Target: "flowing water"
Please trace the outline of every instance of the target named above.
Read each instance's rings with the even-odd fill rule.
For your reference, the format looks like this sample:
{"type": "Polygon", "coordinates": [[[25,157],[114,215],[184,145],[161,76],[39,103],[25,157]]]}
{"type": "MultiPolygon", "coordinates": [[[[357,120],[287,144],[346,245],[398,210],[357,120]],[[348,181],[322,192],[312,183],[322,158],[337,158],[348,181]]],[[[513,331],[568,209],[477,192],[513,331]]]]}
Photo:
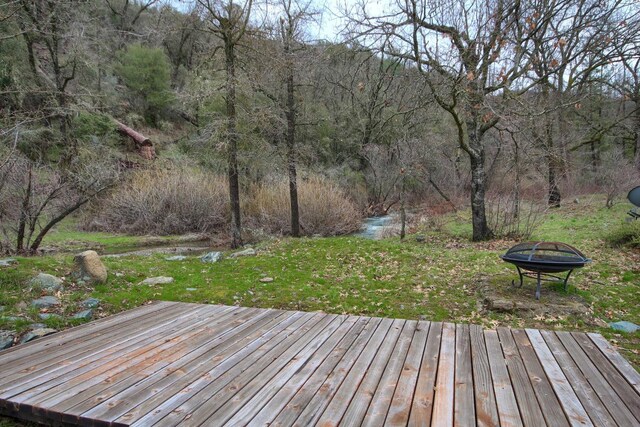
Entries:
{"type": "Polygon", "coordinates": [[[365,219],[362,230],[354,235],[361,237],[375,240],[381,238],[381,234],[384,228],[392,225],[393,217],[390,215],[383,215],[385,216],[372,217],[365,219]]]}

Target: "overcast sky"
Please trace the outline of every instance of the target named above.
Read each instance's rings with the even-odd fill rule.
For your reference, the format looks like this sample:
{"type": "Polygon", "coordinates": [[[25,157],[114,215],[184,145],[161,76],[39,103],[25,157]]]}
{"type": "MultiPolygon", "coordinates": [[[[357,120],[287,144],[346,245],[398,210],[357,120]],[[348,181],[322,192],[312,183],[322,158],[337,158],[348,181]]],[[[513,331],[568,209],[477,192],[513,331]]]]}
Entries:
{"type": "MultiPolygon", "coordinates": [[[[346,11],[351,10],[356,6],[358,0],[312,0],[312,7],[322,13],[316,24],[311,24],[308,29],[308,34],[311,39],[320,40],[337,41],[341,39],[339,32],[345,27],[345,15],[346,11]]],[[[383,9],[386,0],[366,0],[367,8],[370,15],[379,15],[383,9]]],[[[168,0],[177,10],[187,11],[194,0],[168,0]]],[[[269,6],[269,15],[272,16],[278,13],[276,6],[269,6]]],[[[260,4],[254,2],[254,6],[260,4]]]]}

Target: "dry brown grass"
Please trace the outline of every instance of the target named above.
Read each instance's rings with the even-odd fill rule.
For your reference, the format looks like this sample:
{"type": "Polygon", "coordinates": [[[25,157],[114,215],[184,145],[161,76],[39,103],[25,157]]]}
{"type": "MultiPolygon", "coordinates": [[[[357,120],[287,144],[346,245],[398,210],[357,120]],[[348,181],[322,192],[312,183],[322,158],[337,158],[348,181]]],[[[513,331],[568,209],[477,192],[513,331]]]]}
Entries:
{"type": "Polygon", "coordinates": [[[135,234],[151,234],[162,235],[218,231],[228,223],[228,196],[227,187],[223,178],[197,169],[184,169],[180,170],[147,170],[136,172],[96,209],[98,213],[88,223],[88,229],[135,234]]]}
{"type": "MultiPolygon", "coordinates": [[[[332,236],[352,233],[360,229],[361,223],[361,217],[355,205],[347,196],[344,191],[334,183],[320,176],[312,176],[300,181],[298,185],[301,230],[304,235],[310,236],[318,234],[324,236],[332,236]]],[[[287,179],[275,179],[271,182],[263,184],[251,191],[251,196],[244,206],[248,223],[255,228],[260,228],[271,234],[281,234],[286,235],[290,233],[290,205],[288,183],[287,179]]]]}

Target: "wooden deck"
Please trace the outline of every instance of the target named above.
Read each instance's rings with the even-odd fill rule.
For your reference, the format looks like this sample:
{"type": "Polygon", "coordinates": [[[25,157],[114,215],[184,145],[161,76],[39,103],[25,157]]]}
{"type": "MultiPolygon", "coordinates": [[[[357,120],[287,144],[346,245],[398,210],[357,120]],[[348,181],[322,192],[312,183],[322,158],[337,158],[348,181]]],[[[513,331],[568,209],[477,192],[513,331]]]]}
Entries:
{"type": "Polygon", "coordinates": [[[52,424],[111,425],[300,425],[378,425],[497,426],[640,425],[640,375],[600,335],[536,330],[485,329],[469,325],[180,303],[158,302],[0,352],[0,411],[10,416],[52,424]]]}

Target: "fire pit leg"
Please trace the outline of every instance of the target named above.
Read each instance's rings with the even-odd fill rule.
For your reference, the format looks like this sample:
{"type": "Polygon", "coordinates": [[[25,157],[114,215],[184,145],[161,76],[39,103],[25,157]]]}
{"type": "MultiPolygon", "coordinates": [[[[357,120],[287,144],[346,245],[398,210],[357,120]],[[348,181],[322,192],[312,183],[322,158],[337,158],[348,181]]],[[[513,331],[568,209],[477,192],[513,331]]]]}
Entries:
{"type": "MultiPolygon", "coordinates": [[[[523,274],[521,270],[518,266],[516,266],[519,276],[520,281],[519,286],[520,287],[522,287],[523,283],[523,274]]],[[[515,286],[515,283],[512,279],[512,286],[515,286]]]]}
{"type": "Polygon", "coordinates": [[[541,292],[541,273],[539,272],[537,272],[537,284],[536,291],[535,295],[537,300],[541,299],[540,298],[541,292]]]}
{"type": "Polygon", "coordinates": [[[564,291],[567,292],[568,284],[568,280],[573,270],[569,270],[568,274],[567,275],[564,280],[564,291]]]}

